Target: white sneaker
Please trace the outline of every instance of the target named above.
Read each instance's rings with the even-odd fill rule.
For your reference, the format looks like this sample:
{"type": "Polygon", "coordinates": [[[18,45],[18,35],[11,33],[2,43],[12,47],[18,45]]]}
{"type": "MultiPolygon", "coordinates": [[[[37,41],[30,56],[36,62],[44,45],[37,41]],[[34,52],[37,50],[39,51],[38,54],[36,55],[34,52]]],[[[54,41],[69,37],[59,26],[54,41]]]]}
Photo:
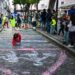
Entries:
{"type": "Polygon", "coordinates": [[[67,47],[74,47],[74,46],[69,44],[67,47]]]}
{"type": "Polygon", "coordinates": [[[36,30],[36,27],[33,27],[33,30],[36,30]]]}

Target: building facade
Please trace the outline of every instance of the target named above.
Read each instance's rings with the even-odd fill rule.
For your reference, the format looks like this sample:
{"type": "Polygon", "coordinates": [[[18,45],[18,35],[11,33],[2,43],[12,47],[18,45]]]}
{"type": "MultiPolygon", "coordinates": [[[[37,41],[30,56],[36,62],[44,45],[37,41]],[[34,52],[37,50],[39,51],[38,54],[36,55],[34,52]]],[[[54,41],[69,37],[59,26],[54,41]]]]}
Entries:
{"type": "Polygon", "coordinates": [[[8,15],[9,11],[12,12],[13,10],[12,3],[11,5],[12,1],[10,0],[0,0],[0,13],[4,15],[8,15]]]}
{"type": "Polygon", "coordinates": [[[70,6],[75,5],[75,0],[59,0],[59,7],[66,7],[70,6]]]}
{"type": "Polygon", "coordinates": [[[4,0],[0,0],[0,13],[4,15],[5,15],[9,14],[7,12],[8,7],[7,4],[8,6],[8,1],[4,0]]]}

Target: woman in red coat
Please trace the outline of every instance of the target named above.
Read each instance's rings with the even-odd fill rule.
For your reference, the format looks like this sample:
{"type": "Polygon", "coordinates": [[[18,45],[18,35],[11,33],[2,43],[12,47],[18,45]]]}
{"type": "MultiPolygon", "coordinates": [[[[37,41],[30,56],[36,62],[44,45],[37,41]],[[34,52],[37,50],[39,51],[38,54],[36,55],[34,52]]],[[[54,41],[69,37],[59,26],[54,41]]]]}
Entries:
{"type": "Polygon", "coordinates": [[[21,44],[21,35],[19,33],[15,33],[13,36],[12,43],[13,48],[15,46],[17,46],[21,44]]]}

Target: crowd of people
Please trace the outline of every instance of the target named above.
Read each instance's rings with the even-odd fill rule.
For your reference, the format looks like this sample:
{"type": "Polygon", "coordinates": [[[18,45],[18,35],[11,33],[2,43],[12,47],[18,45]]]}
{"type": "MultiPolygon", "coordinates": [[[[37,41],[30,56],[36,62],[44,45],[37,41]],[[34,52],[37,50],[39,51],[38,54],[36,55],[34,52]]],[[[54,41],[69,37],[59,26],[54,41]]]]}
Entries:
{"type": "Polygon", "coordinates": [[[59,18],[56,17],[57,14],[58,13],[53,10],[52,12],[50,9],[46,10],[44,9],[40,14],[38,13],[39,16],[38,21],[36,17],[35,15],[32,19],[32,23],[34,27],[36,27],[38,23],[37,24],[37,20],[40,24],[41,31],[42,30],[43,30],[47,32],[49,34],[61,36],[63,37],[63,44],[65,44],[69,47],[75,47],[75,8],[73,7],[71,7],[71,9],[67,11],[68,10],[64,11],[64,14],[59,18]],[[60,23],[59,24],[58,26],[58,19],[60,23]]]}
{"type": "Polygon", "coordinates": [[[10,28],[11,26],[12,29],[19,28],[24,28],[24,30],[27,26],[28,28],[27,17],[25,15],[21,17],[21,15],[17,14],[17,16],[13,17],[15,16],[11,15],[10,18],[9,17],[2,14],[0,14],[0,28],[10,28]]]}
{"type": "MultiPolygon", "coordinates": [[[[59,18],[60,25],[57,24],[56,22],[57,20],[55,15],[53,14],[48,10],[48,12],[44,12],[46,11],[44,10],[41,15],[43,16],[41,17],[42,19],[42,24],[43,22],[42,26],[44,25],[45,26],[46,24],[46,29],[47,27],[46,31],[51,34],[57,34],[59,36],[62,34],[63,38],[63,43],[67,45],[69,46],[67,47],[74,47],[75,45],[75,9],[73,6],[69,11],[65,11],[63,15],[59,18]],[[58,31],[57,28],[59,26],[59,27],[58,31]],[[43,13],[45,15],[42,15],[43,13]],[[48,13],[49,13],[49,14],[48,15],[48,13]],[[45,18],[45,16],[46,16],[46,17],[45,18]],[[48,21],[48,19],[49,19],[49,20],[48,21]],[[57,26],[57,25],[58,25],[58,26],[57,26]],[[62,32],[62,33],[61,33],[61,32],[62,32]]],[[[55,14],[56,14],[56,13],[55,12],[55,14]]],[[[43,28],[44,27],[42,27],[42,28],[43,28]]]]}
{"type": "Polygon", "coordinates": [[[65,11],[63,15],[59,18],[57,16],[57,12],[54,10],[51,11],[50,9],[46,10],[45,9],[42,11],[34,12],[36,11],[30,12],[28,13],[30,14],[25,15],[24,14],[22,18],[19,14],[15,17],[11,16],[10,18],[7,17],[2,15],[1,13],[0,16],[0,28],[4,28],[6,26],[8,29],[11,25],[12,28],[18,27],[16,28],[22,28],[27,29],[28,27],[28,25],[32,25],[34,30],[35,28],[36,30],[36,28],[39,24],[40,29],[45,31],[49,34],[61,36],[63,36],[63,44],[65,44],[69,46],[67,47],[71,47],[75,46],[75,8],[74,7],[70,7],[72,8],[68,11],[65,11]],[[59,25],[58,23],[59,20],[59,25]]]}

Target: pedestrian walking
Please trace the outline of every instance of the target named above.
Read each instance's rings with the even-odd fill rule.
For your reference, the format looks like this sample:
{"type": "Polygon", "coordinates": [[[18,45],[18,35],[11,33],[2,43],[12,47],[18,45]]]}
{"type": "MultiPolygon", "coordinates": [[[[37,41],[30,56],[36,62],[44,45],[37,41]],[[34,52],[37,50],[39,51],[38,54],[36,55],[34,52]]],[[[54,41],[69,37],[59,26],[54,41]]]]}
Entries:
{"type": "Polygon", "coordinates": [[[0,14],[0,30],[2,27],[2,14],[0,14]]]}
{"type": "Polygon", "coordinates": [[[21,25],[21,20],[19,15],[17,15],[17,27],[19,27],[20,29],[21,25]]]}
{"type": "Polygon", "coordinates": [[[51,26],[51,34],[56,34],[56,28],[55,30],[56,26],[56,20],[54,16],[52,17],[51,26]]]}
{"type": "Polygon", "coordinates": [[[69,37],[70,45],[69,43],[68,47],[74,47],[75,45],[75,8],[73,7],[72,6],[68,13],[70,16],[71,24],[69,30],[69,37]]]}
{"type": "Polygon", "coordinates": [[[44,8],[42,13],[41,11],[41,28],[42,30],[46,30],[46,10],[44,8]]]}
{"type": "Polygon", "coordinates": [[[60,35],[61,31],[64,36],[64,21],[65,21],[62,16],[60,19],[60,28],[58,32],[58,35],[60,35]]]}
{"type": "Polygon", "coordinates": [[[15,28],[16,24],[16,20],[17,19],[13,18],[13,15],[10,20],[10,26],[13,28],[15,28]]]}
{"type": "Polygon", "coordinates": [[[27,20],[27,16],[25,14],[23,21],[24,25],[23,23],[23,28],[26,29],[28,29],[27,20]]]}
{"type": "Polygon", "coordinates": [[[49,10],[48,8],[46,16],[46,20],[47,32],[50,33],[51,23],[50,25],[51,21],[52,15],[50,8],[49,10]]]}
{"type": "Polygon", "coordinates": [[[67,44],[69,43],[69,26],[68,26],[70,23],[70,17],[68,15],[66,19],[65,19],[64,32],[64,42],[62,43],[67,44]]]}
{"type": "Polygon", "coordinates": [[[33,29],[35,30],[36,28],[36,17],[37,16],[33,15],[32,20],[33,29]]]}

